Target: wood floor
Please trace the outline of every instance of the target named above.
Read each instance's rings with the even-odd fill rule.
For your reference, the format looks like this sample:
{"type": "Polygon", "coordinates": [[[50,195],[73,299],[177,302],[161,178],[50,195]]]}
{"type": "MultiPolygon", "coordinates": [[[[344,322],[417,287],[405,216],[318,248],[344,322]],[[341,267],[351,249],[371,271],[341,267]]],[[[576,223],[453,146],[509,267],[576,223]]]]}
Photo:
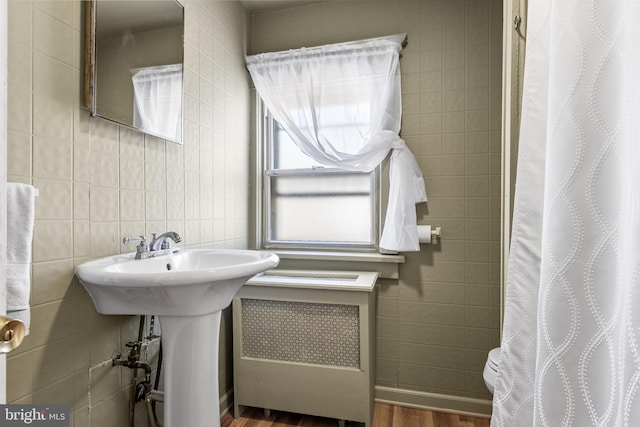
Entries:
{"type": "MultiPolygon", "coordinates": [[[[491,421],[487,418],[478,418],[396,406],[376,402],[375,406],[373,427],[489,427],[491,421]]],[[[241,418],[234,420],[229,412],[223,417],[221,427],[287,427],[291,426],[302,427],[336,427],[338,424],[336,420],[311,416],[272,411],[271,416],[266,419],[262,409],[247,408],[241,418]]],[[[347,422],[346,427],[352,427],[362,426],[364,424],[347,422]]]]}

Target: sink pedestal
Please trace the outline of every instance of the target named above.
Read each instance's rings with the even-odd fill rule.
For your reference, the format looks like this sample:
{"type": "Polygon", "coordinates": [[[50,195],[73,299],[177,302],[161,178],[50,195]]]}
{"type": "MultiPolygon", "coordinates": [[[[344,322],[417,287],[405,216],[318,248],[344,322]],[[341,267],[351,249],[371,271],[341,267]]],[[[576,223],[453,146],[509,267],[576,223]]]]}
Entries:
{"type": "Polygon", "coordinates": [[[164,406],[164,427],[220,427],[220,419],[218,380],[218,354],[221,311],[195,316],[159,316],[163,342],[164,406]]]}

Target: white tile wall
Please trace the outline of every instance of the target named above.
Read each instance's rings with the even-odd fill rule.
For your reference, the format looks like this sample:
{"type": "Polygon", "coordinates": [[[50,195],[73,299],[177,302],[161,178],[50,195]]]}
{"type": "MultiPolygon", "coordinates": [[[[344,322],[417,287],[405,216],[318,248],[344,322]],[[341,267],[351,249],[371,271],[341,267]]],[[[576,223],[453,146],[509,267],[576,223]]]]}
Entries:
{"type": "MultiPolygon", "coordinates": [[[[245,12],[234,2],[186,0],[185,93],[184,146],[170,144],[100,120],[90,119],[80,105],[81,2],[9,0],[9,103],[8,168],[10,181],[31,182],[40,188],[34,244],[32,333],[9,359],[8,393],[10,402],[71,403],[76,425],[89,425],[87,405],[91,404],[91,426],[114,425],[113,414],[121,414],[115,425],[126,425],[127,383],[117,369],[94,370],[89,383],[88,367],[107,359],[131,337],[130,321],[97,314],[83,288],[73,278],[73,266],[86,259],[132,250],[119,242],[123,235],[138,235],[171,228],[183,234],[185,245],[245,247],[248,233],[249,150],[248,145],[248,83],[243,63],[246,29],[245,12]],[[92,402],[86,398],[91,387],[92,402]]],[[[378,384],[486,398],[480,375],[487,349],[497,344],[498,292],[500,44],[500,3],[496,0],[408,0],[397,3],[344,1],[257,15],[252,20],[254,52],[408,32],[409,42],[402,59],[404,110],[402,135],[416,155],[427,180],[430,203],[419,211],[421,222],[442,226],[447,235],[440,248],[425,247],[421,253],[408,256],[399,283],[382,283],[378,306],[378,384]]],[[[230,368],[222,365],[221,389],[230,386],[230,368]]],[[[228,360],[230,347],[223,341],[221,360],[228,360]]],[[[224,321],[223,332],[230,328],[230,321],[224,321]]]]}
{"type": "MultiPolygon", "coordinates": [[[[89,368],[111,358],[116,352],[125,350],[124,344],[137,335],[137,318],[98,315],[89,297],[74,277],[74,267],[90,258],[132,251],[132,247],[121,244],[122,235],[134,236],[173,229],[184,236],[184,246],[247,247],[248,186],[237,186],[238,175],[248,180],[248,115],[249,80],[243,65],[247,30],[246,14],[238,2],[184,0],[186,17],[185,82],[185,145],[174,144],[89,116],[80,99],[83,68],[81,62],[83,9],[79,0],[53,1],[9,0],[8,181],[29,182],[39,188],[33,251],[32,310],[31,333],[20,348],[9,357],[7,389],[9,403],[70,403],[73,413],[73,426],[127,426],[129,373],[117,368],[93,369],[89,380],[89,368]],[[223,159],[224,151],[214,149],[215,132],[221,132],[219,139],[233,147],[231,158],[223,159]],[[225,210],[225,204],[241,208],[225,210]],[[230,163],[233,173],[224,170],[230,163]],[[231,131],[237,128],[247,128],[241,132],[231,131]]],[[[220,375],[223,393],[231,386],[229,322],[223,322],[220,375]]]]}

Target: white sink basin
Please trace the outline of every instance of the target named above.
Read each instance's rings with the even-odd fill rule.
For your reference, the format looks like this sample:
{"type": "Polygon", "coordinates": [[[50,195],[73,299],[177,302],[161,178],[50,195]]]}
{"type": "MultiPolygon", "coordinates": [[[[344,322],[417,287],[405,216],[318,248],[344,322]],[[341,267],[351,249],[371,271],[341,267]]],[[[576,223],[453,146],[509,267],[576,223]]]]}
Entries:
{"type": "Polygon", "coordinates": [[[186,249],[173,254],[140,260],[134,259],[135,254],[117,255],[81,264],[76,270],[76,274],[91,296],[98,311],[103,314],[128,315],[158,315],[162,332],[164,386],[164,427],[220,427],[218,384],[218,345],[221,310],[228,306],[238,289],[252,276],[275,267],[279,261],[277,255],[259,251],[216,249],[186,249]]]}
{"type": "Polygon", "coordinates": [[[185,249],[170,255],[142,260],[134,260],[134,253],[107,257],[82,264],[76,269],[76,274],[91,296],[98,311],[103,314],[122,315],[181,315],[190,316],[216,312],[228,306],[237,291],[247,279],[259,273],[275,267],[280,262],[276,254],[247,250],[211,249],[185,249]]]}

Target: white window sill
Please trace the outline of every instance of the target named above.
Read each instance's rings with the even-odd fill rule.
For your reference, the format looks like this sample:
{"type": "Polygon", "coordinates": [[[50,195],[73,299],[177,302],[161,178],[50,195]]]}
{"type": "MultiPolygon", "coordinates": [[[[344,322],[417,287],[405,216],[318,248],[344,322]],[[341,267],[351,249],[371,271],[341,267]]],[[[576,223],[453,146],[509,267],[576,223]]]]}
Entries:
{"type": "Polygon", "coordinates": [[[303,251],[285,250],[267,250],[276,254],[282,259],[296,259],[315,260],[338,261],[358,261],[365,262],[388,263],[404,263],[406,258],[402,255],[390,255],[371,252],[345,252],[313,251],[307,250],[303,251]]]}
{"type": "Polygon", "coordinates": [[[398,266],[406,261],[404,255],[390,255],[377,253],[357,252],[340,252],[301,250],[279,250],[266,250],[279,256],[280,262],[278,268],[285,269],[333,270],[350,271],[373,271],[378,272],[380,278],[398,279],[398,266]]]}

